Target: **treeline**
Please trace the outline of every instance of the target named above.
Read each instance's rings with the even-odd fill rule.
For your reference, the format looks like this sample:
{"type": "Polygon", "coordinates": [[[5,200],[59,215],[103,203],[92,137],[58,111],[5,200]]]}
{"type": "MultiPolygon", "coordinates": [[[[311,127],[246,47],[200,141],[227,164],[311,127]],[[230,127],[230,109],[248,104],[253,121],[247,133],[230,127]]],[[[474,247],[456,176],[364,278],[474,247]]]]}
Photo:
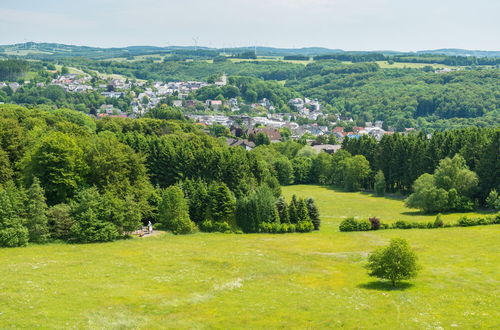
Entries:
{"type": "Polygon", "coordinates": [[[467,167],[478,175],[478,187],[473,196],[483,201],[492,189],[500,189],[500,128],[468,128],[435,133],[429,138],[423,133],[406,135],[398,134],[384,136],[379,143],[368,137],[363,137],[359,139],[346,139],[343,144],[344,149],[354,155],[363,155],[370,163],[373,172],[380,170],[384,172],[387,191],[395,191],[410,192],[416,179],[425,173],[433,173],[443,158],[452,158],[458,154],[463,158],[467,167]]]}
{"type": "Polygon", "coordinates": [[[318,154],[310,147],[291,141],[259,146],[252,151],[257,158],[268,163],[282,185],[315,183],[339,186],[349,191],[364,189],[374,189],[381,193],[387,192],[416,193],[409,200],[409,206],[420,208],[427,212],[470,209],[480,205],[496,205],[497,196],[494,201],[486,202],[492,191],[500,191],[500,128],[469,128],[442,132],[436,132],[430,137],[423,133],[405,135],[401,134],[385,135],[380,142],[368,136],[363,136],[358,139],[345,139],[341,150],[331,155],[324,152],[318,154]]]}
{"type": "MultiPolygon", "coordinates": [[[[111,118],[96,120],[84,114],[66,109],[48,111],[3,105],[0,109],[0,242],[2,246],[17,246],[32,242],[44,242],[50,239],[61,239],[74,242],[96,242],[113,240],[128,234],[150,220],[176,233],[191,232],[195,227],[207,231],[239,231],[241,220],[236,209],[240,201],[265,190],[265,202],[261,197],[256,209],[272,206],[278,213],[279,184],[269,166],[241,148],[232,148],[200,131],[195,125],[180,121],[170,121],[148,118],[139,119],[111,118]]],[[[260,222],[281,223],[279,218],[261,216],[257,230],[262,232],[260,222]]],[[[303,221],[313,222],[310,216],[303,221]]],[[[244,226],[243,231],[251,231],[244,226]]]]}
{"type": "Polygon", "coordinates": [[[463,66],[486,65],[496,65],[500,64],[500,58],[496,57],[457,56],[425,54],[415,55],[411,54],[397,55],[385,55],[381,53],[338,53],[334,54],[327,54],[314,56],[313,59],[317,61],[322,60],[326,60],[349,61],[355,63],[364,62],[384,61],[406,63],[416,63],[441,64],[451,66],[463,66]]]}
{"type": "Polygon", "coordinates": [[[486,57],[464,56],[430,55],[432,54],[423,54],[418,56],[406,55],[400,55],[386,58],[395,62],[412,63],[419,63],[442,64],[450,66],[463,66],[486,65],[500,65],[500,58],[496,57],[486,57]]]}
{"type": "Polygon", "coordinates": [[[0,81],[16,81],[24,77],[29,68],[28,62],[20,60],[0,60],[0,81]]]}

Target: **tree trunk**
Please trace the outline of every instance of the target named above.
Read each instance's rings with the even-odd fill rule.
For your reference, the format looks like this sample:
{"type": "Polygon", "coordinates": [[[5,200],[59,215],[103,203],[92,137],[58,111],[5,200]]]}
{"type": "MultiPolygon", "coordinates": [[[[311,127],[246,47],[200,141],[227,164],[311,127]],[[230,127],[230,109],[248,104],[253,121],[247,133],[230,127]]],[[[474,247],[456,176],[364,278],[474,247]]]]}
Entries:
{"type": "Polygon", "coordinates": [[[395,287],[396,285],[396,284],[395,280],[391,280],[392,282],[392,286],[395,287]]]}

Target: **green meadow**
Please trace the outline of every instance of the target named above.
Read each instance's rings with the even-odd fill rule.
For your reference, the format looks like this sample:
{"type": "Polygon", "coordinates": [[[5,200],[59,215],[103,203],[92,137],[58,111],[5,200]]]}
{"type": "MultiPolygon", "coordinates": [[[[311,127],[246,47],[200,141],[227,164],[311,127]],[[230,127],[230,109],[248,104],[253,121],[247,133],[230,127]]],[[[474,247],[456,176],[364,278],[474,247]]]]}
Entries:
{"type": "MultiPolygon", "coordinates": [[[[347,216],[378,216],[387,223],[397,220],[430,221],[436,216],[426,216],[405,207],[401,199],[376,197],[363,193],[347,193],[317,186],[289,186],[282,188],[287,199],[294,193],[302,197],[315,197],[322,216],[322,231],[305,234],[198,234],[179,236],[164,233],[148,238],[138,238],[102,244],[74,245],[64,244],[32,245],[25,248],[0,249],[0,328],[162,328],[325,328],[329,327],[389,329],[456,328],[500,328],[500,242],[500,225],[422,230],[392,230],[344,233],[338,232],[338,223],[347,216]],[[423,267],[417,279],[401,284],[395,289],[368,276],[363,266],[370,251],[387,243],[393,236],[407,239],[415,250],[423,267]]],[[[446,214],[443,221],[455,221],[460,215],[446,214]]]]}

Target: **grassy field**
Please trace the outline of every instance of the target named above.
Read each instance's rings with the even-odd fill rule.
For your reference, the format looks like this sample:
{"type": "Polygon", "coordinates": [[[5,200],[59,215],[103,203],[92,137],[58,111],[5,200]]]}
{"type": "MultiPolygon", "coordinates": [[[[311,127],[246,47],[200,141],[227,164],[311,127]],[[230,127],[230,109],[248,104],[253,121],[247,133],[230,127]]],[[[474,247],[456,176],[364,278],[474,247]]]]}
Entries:
{"type": "MultiPolygon", "coordinates": [[[[385,221],[405,217],[426,218],[407,213],[400,200],[379,198],[359,193],[345,193],[314,186],[291,186],[284,188],[284,194],[316,197],[322,215],[322,231],[306,234],[271,235],[267,234],[198,234],[179,236],[167,234],[103,244],[78,245],[52,244],[0,250],[0,328],[278,328],[321,328],[332,327],[394,329],[451,328],[500,328],[499,300],[500,288],[499,226],[421,230],[392,230],[358,233],[340,233],[337,229],[338,221],[344,216],[377,214],[385,221]],[[405,237],[416,250],[423,268],[418,278],[393,290],[384,283],[369,278],[363,268],[368,253],[394,237],[405,237]]],[[[445,221],[457,216],[447,214],[445,221]]]]}

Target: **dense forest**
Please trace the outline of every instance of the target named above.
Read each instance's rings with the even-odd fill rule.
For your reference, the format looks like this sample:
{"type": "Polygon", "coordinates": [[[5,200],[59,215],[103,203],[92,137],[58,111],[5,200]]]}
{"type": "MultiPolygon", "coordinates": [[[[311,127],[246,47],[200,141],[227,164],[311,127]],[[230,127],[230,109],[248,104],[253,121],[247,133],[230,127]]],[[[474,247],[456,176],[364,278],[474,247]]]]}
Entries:
{"type": "Polygon", "coordinates": [[[115,118],[96,120],[82,113],[66,109],[47,111],[3,104],[0,108],[0,246],[21,246],[29,242],[45,242],[50,239],[60,239],[76,242],[110,241],[133,231],[149,221],[175,233],[189,233],[197,227],[203,231],[288,232],[300,232],[319,229],[319,220],[314,202],[294,198],[288,205],[280,196],[280,187],[274,171],[270,166],[242,148],[229,148],[222,142],[202,132],[194,125],[184,121],[171,121],[148,118],[139,119],[115,118]],[[249,218],[242,215],[249,206],[258,216],[249,218]]]}
{"type": "Polygon", "coordinates": [[[401,130],[405,127],[421,127],[431,129],[440,129],[468,125],[487,126],[500,124],[500,88],[498,82],[500,78],[500,70],[468,70],[439,74],[417,69],[398,69],[382,70],[374,63],[360,63],[348,65],[327,61],[308,64],[296,80],[289,80],[286,86],[296,90],[309,97],[317,98],[326,102],[338,112],[346,116],[351,116],[362,122],[366,121],[383,120],[386,125],[401,130]],[[467,118],[466,121],[459,118],[467,118]]]}

